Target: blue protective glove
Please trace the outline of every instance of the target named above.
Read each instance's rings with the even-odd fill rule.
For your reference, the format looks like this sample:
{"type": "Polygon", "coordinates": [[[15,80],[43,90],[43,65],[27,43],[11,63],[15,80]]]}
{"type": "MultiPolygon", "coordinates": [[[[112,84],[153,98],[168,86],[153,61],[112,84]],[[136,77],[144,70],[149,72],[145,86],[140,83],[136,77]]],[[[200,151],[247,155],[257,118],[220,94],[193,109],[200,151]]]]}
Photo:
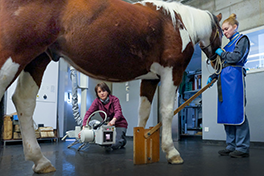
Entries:
{"type": "MultiPolygon", "coordinates": [[[[209,77],[207,81],[207,84],[210,84],[211,83],[213,79],[210,77],[209,77]]],[[[209,87],[212,87],[213,83],[212,85],[209,87]]]]}
{"type": "MultiPolygon", "coordinates": [[[[218,79],[218,75],[215,73],[211,75],[210,75],[207,81],[207,84],[210,84],[211,83],[213,79],[218,79]]],[[[212,87],[214,85],[212,84],[210,87],[212,87]]]]}
{"type": "Polygon", "coordinates": [[[220,57],[223,51],[221,48],[219,48],[215,51],[216,55],[217,53],[220,57]]]}

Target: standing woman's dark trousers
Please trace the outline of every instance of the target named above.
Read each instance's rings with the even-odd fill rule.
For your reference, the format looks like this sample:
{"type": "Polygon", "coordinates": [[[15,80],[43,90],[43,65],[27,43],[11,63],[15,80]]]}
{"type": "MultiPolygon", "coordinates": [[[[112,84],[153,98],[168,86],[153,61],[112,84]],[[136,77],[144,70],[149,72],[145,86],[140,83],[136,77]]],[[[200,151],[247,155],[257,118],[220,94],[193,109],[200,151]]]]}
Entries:
{"type": "Polygon", "coordinates": [[[226,141],[227,147],[225,148],[231,151],[237,150],[242,152],[245,153],[249,153],[250,141],[249,123],[248,122],[247,117],[245,117],[245,120],[243,124],[239,125],[223,125],[225,126],[226,136],[226,141]]]}

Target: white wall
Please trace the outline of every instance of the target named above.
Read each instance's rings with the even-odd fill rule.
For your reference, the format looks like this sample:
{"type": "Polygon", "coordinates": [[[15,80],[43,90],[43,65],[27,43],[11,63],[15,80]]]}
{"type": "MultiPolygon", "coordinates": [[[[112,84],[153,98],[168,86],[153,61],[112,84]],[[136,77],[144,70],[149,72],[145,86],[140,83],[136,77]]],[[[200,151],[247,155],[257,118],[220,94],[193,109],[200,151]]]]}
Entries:
{"type": "MultiPolygon", "coordinates": [[[[51,62],[47,67],[47,68],[44,73],[40,89],[37,95],[36,102],[36,107],[33,116],[33,120],[35,121],[36,125],[40,124],[44,124],[44,126],[49,127],[53,127],[53,129],[57,129],[57,108],[58,86],[58,72],[59,66],[58,62],[51,62]]],[[[16,110],[11,98],[14,93],[17,84],[17,80],[8,88],[7,93],[6,114],[10,114],[16,112],[16,110]]]]}
{"type": "MultiPolygon", "coordinates": [[[[126,91],[126,83],[113,83],[112,86],[112,94],[118,97],[119,98],[122,109],[123,114],[126,119],[128,123],[127,136],[133,136],[133,128],[138,126],[138,113],[140,93],[140,80],[134,80],[136,81],[132,81],[128,82],[129,88],[129,92],[126,91]],[[127,93],[129,93],[129,98],[127,102],[127,99],[127,93]]],[[[149,119],[145,128],[147,129],[148,128],[157,124],[158,112],[158,100],[157,89],[153,100],[151,112],[149,119]]]]}
{"type": "Polygon", "coordinates": [[[260,142],[264,142],[264,128],[263,130],[264,122],[264,96],[263,92],[264,84],[264,71],[260,72],[252,73],[247,73],[246,80],[246,94],[247,98],[246,113],[249,121],[251,137],[251,141],[260,142]]]}

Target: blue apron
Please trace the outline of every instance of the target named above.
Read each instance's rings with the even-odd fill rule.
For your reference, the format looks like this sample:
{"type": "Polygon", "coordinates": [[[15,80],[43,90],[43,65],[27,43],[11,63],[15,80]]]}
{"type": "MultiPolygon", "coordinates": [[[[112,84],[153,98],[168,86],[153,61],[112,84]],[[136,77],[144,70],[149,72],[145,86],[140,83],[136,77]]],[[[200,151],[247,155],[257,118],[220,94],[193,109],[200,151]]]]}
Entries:
{"type": "MultiPolygon", "coordinates": [[[[246,53],[243,58],[237,63],[233,65],[227,65],[229,66],[223,68],[221,73],[220,76],[220,80],[222,95],[221,99],[220,101],[218,97],[218,118],[217,122],[221,124],[230,125],[238,125],[242,124],[245,120],[245,101],[244,82],[243,67],[246,61],[246,58],[244,62],[244,57],[248,57],[246,53]]],[[[237,42],[242,36],[241,34],[237,39],[233,40],[232,40],[223,48],[228,52],[233,52],[235,48],[237,42]]]]}

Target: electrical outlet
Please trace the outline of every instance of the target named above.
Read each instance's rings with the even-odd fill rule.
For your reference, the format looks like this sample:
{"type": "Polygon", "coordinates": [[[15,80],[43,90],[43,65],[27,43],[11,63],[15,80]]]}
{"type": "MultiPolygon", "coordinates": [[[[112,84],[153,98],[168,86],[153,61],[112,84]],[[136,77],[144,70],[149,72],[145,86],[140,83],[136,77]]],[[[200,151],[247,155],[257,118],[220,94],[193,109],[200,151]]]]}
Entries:
{"type": "Polygon", "coordinates": [[[209,132],[209,127],[205,127],[204,130],[205,132],[209,132]]]}

